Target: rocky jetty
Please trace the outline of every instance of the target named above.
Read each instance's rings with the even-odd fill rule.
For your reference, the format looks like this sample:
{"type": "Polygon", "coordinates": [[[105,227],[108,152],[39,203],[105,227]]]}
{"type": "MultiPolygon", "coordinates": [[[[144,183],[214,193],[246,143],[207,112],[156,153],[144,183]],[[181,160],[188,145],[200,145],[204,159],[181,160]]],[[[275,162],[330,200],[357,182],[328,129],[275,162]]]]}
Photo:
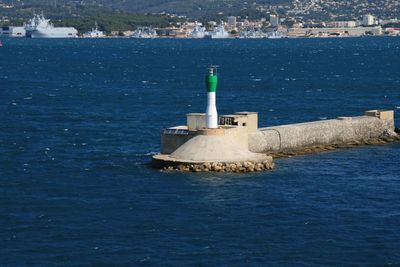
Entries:
{"type": "Polygon", "coordinates": [[[257,172],[268,170],[272,170],[274,168],[274,164],[271,156],[270,157],[262,162],[245,161],[241,162],[233,162],[229,163],[223,162],[215,162],[193,163],[181,163],[173,165],[165,166],[163,168],[164,171],[171,171],[194,172],[232,172],[236,173],[257,172]]]}
{"type": "Polygon", "coordinates": [[[373,138],[360,141],[356,141],[326,145],[317,145],[295,150],[279,151],[272,151],[268,153],[269,157],[261,162],[248,161],[228,162],[211,162],[195,163],[169,162],[161,168],[165,171],[197,172],[232,172],[236,173],[257,172],[275,169],[275,165],[272,158],[282,158],[300,155],[304,155],[339,149],[345,149],[367,145],[379,145],[400,142],[400,129],[397,127],[395,131],[386,131],[383,135],[378,138],[373,138]]]}

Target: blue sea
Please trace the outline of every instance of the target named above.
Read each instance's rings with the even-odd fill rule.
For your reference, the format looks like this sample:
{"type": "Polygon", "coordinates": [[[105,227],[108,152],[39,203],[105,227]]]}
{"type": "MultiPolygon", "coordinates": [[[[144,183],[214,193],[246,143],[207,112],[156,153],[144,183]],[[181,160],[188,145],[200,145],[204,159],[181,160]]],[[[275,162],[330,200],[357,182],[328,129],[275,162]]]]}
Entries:
{"type": "Polygon", "coordinates": [[[152,155],[160,150],[160,133],[162,128],[185,124],[185,113],[205,111],[206,91],[203,83],[206,67],[211,64],[219,65],[218,112],[223,115],[238,111],[259,111],[260,126],[266,126],[358,115],[369,109],[395,109],[397,128],[400,122],[400,38],[366,38],[251,40],[152,40],[110,39],[98,40],[2,39],[3,46],[0,50],[0,266],[269,266],[400,266],[400,144],[369,146],[276,160],[276,169],[268,172],[246,174],[198,173],[168,173],[153,169],[149,165],[152,155]]]}

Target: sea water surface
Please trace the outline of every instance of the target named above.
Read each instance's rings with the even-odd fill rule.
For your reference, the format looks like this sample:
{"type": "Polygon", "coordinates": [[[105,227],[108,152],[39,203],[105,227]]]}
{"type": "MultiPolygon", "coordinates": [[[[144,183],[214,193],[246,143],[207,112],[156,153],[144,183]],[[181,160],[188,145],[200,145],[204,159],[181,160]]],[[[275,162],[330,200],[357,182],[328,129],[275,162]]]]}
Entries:
{"type": "Polygon", "coordinates": [[[165,173],[148,167],[152,155],[160,150],[160,132],[162,128],[185,124],[185,113],[205,111],[206,94],[203,82],[206,67],[210,64],[219,64],[218,112],[224,114],[245,110],[259,112],[260,126],[275,125],[334,118],[338,116],[360,115],[368,109],[392,109],[396,111],[396,124],[400,124],[400,38],[346,38],[340,39],[222,40],[137,40],[129,39],[77,40],[2,39],[3,46],[0,50],[0,266],[322,266],[400,266],[400,144],[371,146],[276,160],[276,170],[268,172],[243,174],[202,173],[165,173]]]}

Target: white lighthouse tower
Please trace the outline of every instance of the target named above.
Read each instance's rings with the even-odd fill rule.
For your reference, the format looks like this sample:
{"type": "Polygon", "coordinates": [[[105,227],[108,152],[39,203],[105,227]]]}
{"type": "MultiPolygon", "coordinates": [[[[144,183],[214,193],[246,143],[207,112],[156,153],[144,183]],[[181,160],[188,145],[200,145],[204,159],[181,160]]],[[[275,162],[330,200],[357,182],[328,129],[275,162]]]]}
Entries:
{"type": "Polygon", "coordinates": [[[208,70],[208,72],[206,76],[207,98],[206,119],[206,128],[208,128],[213,129],[218,128],[218,115],[216,105],[216,93],[217,85],[218,81],[217,70],[216,66],[211,66],[208,70]]]}

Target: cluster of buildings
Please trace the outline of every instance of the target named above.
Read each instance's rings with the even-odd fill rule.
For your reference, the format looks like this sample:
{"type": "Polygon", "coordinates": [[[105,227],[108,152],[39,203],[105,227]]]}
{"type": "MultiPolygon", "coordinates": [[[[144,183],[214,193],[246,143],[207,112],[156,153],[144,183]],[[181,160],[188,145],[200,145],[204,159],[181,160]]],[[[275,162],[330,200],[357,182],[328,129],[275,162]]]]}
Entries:
{"type": "Polygon", "coordinates": [[[110,33],[111,36],[117,36],[151,38],[160,38],[164,37],[171,38],[211,39],[240,38],[278,38],[285,37],[286,28],[281,26],[277,15],[271,15],[269,20],[265,19],[255,20],[241,19],[234,16],[229,16],[226,21],[209,21],[205,23],[194,21],[188,21],[164,28],[156,28],[140,27],[134,31],[129,31],[121,32],[115,31],[110,33]]]}
{"type": "Polygon", "coordinates": [[[287,36],[290,37],[350,37],[367,36],[371,35],[376,36],[386,35],[393,36],[398,36],[400,33],[400,27],[387,27],[384,25],[396,24],[400,25],[400,20],[396,19],[384,20],[380,20],[372,15],[368,14],[363,16],[361,20],[338,21],[320,22],[316,23],[312,22],[304,23],[296,23],[291,27],[287,29],[287,36]]]}
{"type": "Polygon", "coordinates": [[[135,30],[129,31],[112,31],[107,35],[103,32],[98,30],[97,26],[88,32],[79,34],[77,30],[71,27],[55,27],[42,15],[37,15],[23,26],[9,26],[0,28],[0,35],[12,37],[55,38],[64,38],[81,37],[90,38],[113,37],[150,38],[187,38],[200,39],[207,38],[212,39],[235,38],[281,38],[285,37],[289,38],[308,37],[338,37],[379,36],[383,35],[396,36],[400,36],[400,28],[392,27],[387,27],[384,25],[400,25],[400,20],[396,19],[384,20],[380,20],[374,16],[369,14],[363,16],[361,20],[317,22],[312,21],[304,22],[294,22],[290,23],[286,18],[280,18],[275,14],[271,14],[268,19],[251,20],[243,19],[233,16],[228,17],[226,21],[211,21],[204,23],[188,21],[164,28],[139,27],[135,30]]]}

